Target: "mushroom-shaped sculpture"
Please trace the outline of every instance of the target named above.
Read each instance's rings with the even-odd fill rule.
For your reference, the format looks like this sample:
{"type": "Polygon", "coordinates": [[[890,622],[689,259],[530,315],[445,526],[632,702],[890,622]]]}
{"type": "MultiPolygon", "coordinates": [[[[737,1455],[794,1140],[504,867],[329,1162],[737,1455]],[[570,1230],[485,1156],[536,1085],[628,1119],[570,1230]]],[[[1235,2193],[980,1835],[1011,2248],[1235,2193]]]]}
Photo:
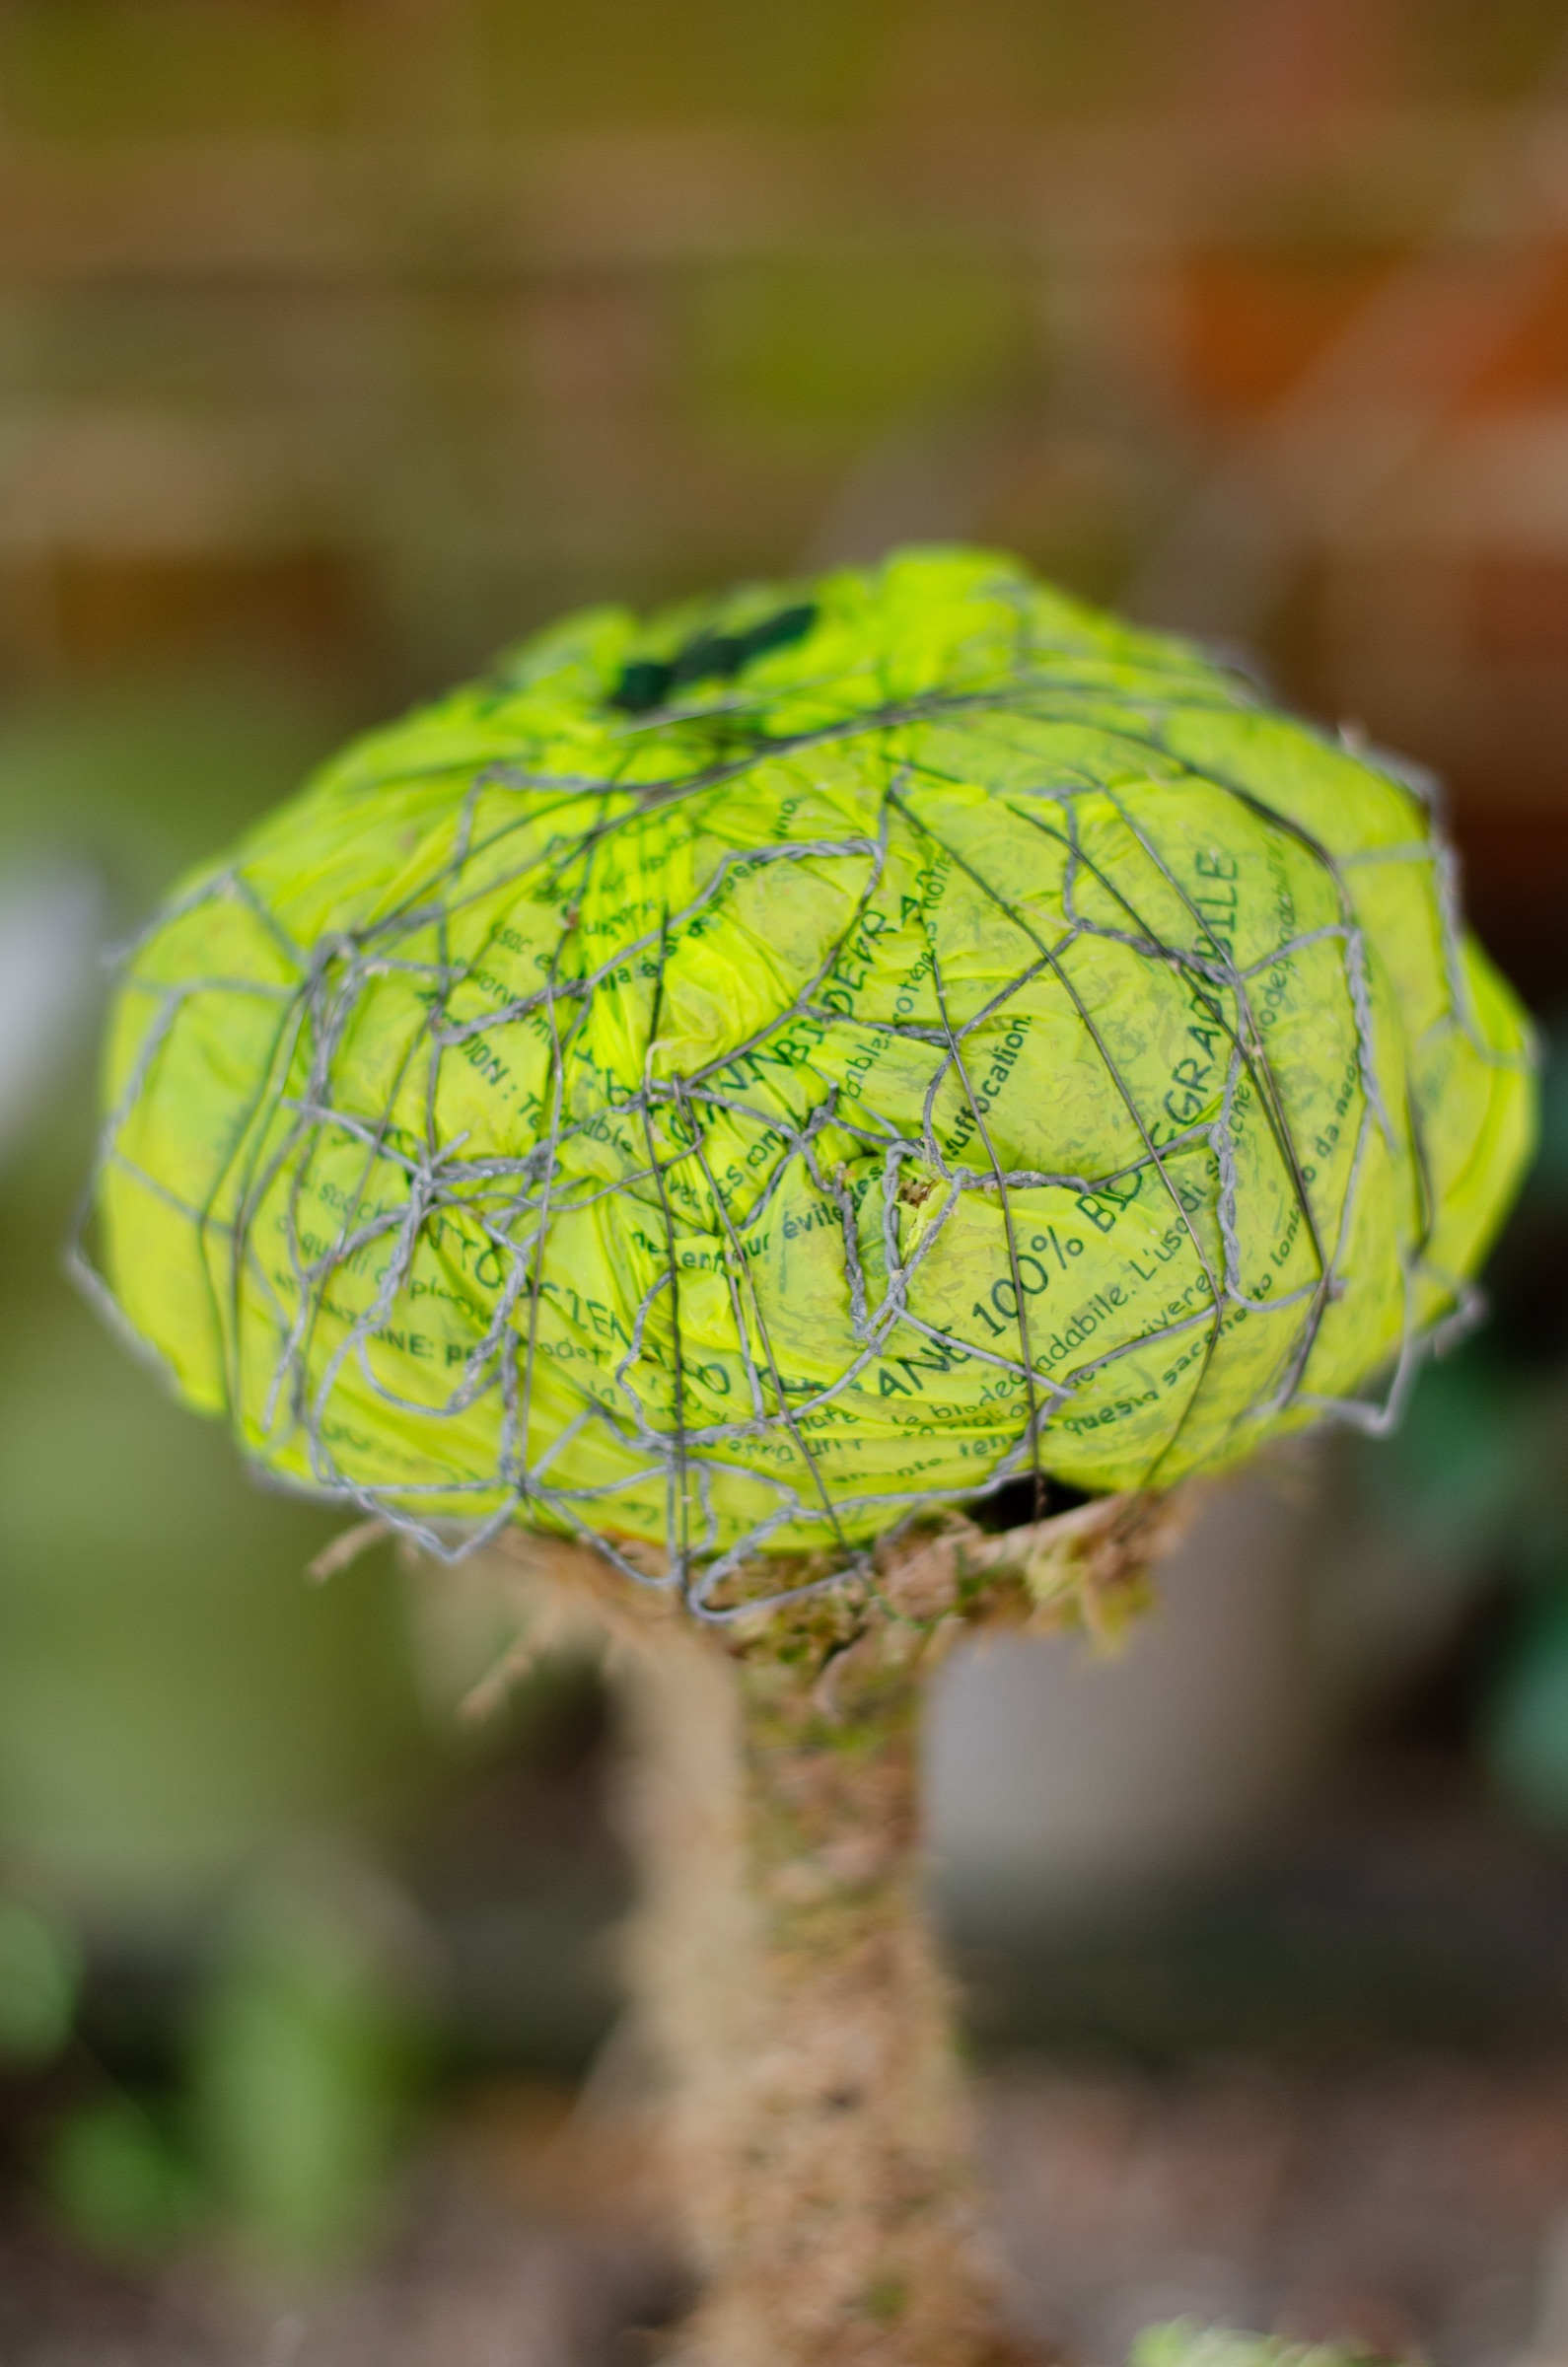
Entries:
{"type": "Polygon", "coordinates": [[[649,1644],[646,2009],[678,2075],[667,2119],[707,2285],[680,2355],[718,2362],[972,2362],[1005,2355],[970,2192],[941,1984],[919,1910],[913,1744],[922,1676],[966,1619],[1113,1616],[1132,1598],[1173,1488],[1329,1414],[1378,1430],[1393,1418],[1422,1348],[1469,1313],[1473,1274],[1529,1152],[1533,1111],[1525,1022],[1457,915],[1454,869],[1418,775],[1287,717],[1195,648],[1120,625],[983,551],[915,551],[803,586],[745,589],[651,617],[598,609],[529,642],[483,681],[358,743],[228,857],[189,880],[129,957],[115,1010],[94,1221],[97,1287],[192,1404],[221,1415],[267,1473],[361,1508],[441,1556],[489,1542],[649,1644]]]}

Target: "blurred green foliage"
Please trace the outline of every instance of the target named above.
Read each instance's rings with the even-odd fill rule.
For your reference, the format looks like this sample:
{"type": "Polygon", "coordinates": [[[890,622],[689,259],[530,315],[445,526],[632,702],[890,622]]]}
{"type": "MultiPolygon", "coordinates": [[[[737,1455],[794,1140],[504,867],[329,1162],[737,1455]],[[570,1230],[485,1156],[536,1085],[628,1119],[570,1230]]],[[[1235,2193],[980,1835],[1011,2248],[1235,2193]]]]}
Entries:
{"type": "MultiPolygon", "coordinates": [[[[432,1738],[418,1702],[386,1562],[364,1562],[321,1591],[304,1584],[305,1567],[342,1518],[254,1489],[222,1433],[178,1410],[102,1328],[61,1275],[58,1253],[93,1135],[92,1043],[83,1031],[60,1046],[55,1088],[25,1149],[0,1182],[0,1849],[89,1912],[147,1918],[181,1910],[259,1843],[306,1818],[361,1812],[408,1793],[431,1763],[432,1738]]],[[[292,785],[339,724],[300,694],[245,680],[16,702],[0,731],[1,861],[46,845],[107,875],[121,921],[142,910],[176,872],[292,785]]]]}
{"type": "Polygon", "coordinates": [[[1303,2343],[1280,2336],[1206,2326],[1191,2318],[1150,2326],[1136,2338],[1129,2351],[1128,2367],[1349,2367],[1376,2359],[1379,2354],[1354,2342],[1303,2343]]]}
{"type": "Polygon", "coordinates": [[[1510,1809],[1546,1832],[1568,1835],[1568,1032],[1546,1038],[1540,1150],[1526,1189],[1488,1272],[1491,1314],[1481,1329],[1422,1374],[1401,1427],[1390,1441],[1363,1445],[1354,1453],[1346,1517],[1354,1576],[1370,1593],[1390,1566],[1404,1566],[1437,1615],[1437,1634],[1467,1638],[1468,1666],[1460,1674],[1471,1738],[1487,1778],[1510,1809]]]}
{"type": "Polygon", "coordinates": [[[47,2062],[61,2051],[71,2033],[81,1981],[81,1952],[75,1936],[66,1925],[18,1901],[0,1898],[0,2067],[34,2067],[47,2062]]]}
{"type": "Polygon", "coordinates": [[[1517,1622],[1496,1675],[1482,1725],[1482,1744],[1491,1772],[1508,1799],[1532,1821],[1559,1833],[1568,1833],[1568,1560],[1567,1556],[1548,1581],[1533,1591],[1517,1622]]]}
{"type": "Polygon", "coordinates": [[[61,2220],[86,2247],[110,2259],[132,2262],[154,2258],[193,2230],[202,2213],[201,2185],[189,2155],[177,2136],[147,2107],[127,2095],[110,2094],[66,2113],[52,2133],[45,2168],[45,2188],[61,2220]]]}
{"type": "Polygon", "coordinates": [[[406,1962],[397,1962],[394,1901],[376,1895],[362,1870],[329,1867],[248,1900],[199,2007],[191,2053],[191,2104],[199,2153],[227,2229],[250,2254],[292,2266],[327,2265],[363,2241],[373,2227],[421,2067],[419,2022],[406,1962]]]}
{"type": "MultiPolygon", "coordinates": [[[[191,1420],[98,1324],[61,1274],[59,1253],[95,1127],[93,1025],[81,1015],[56,1043],[52,1081],[20,1148],[0,1177],[0,1863],[54,1909],[0,1893],[0,2075],[36,2072],[69,2052],[69,2074],[42,2133],[37,2175],[56,2213],[82,2243],[111,2259],[149,2259],[207,2224],[256,2253],[310,2266],[349,2245],[374,2212],[415,2056],[376,1968],[377,1924],[351,1881],[334,1907],[258,1888],[255,1869],[303,1831],[372,1830],[426,1796],[445,1760],[414,1680],[397,1586],[387,1555],[372,1555],[317,1589],[304,1572],[343,1516],[255,1489],[220,1428],[191,1420]],[[198,1958],[215,1913],[249,1901],[219,1957],[198,1979],[192,2029],[158,2085],[120,2075],[72,2034],[81,1999],[83,1933],[114,1957],[130,1945],[198,1958]]],[[[284,793],[344,731],[344,702],[254,670],[222,677],[145,678],[13,699],[0,722],[0,872],[39,859],[78,864],[102,881],[116,929],[135,921],[178,874],[284,793]]]]}
{"type": "Polygon", "coordinates": [[[429,1759],[430,1741],[420,1717],[384,1566],[367,1562],[320,1592],[305,1585],[305,1564],[342,1522],[250,1489],[221,1432],[193,1426],[157,1389],[82,1317],[56,1314],[31,1338],[19,1325],[6,1339],[0,1393],[0,1595],[9,1645],[0,1668],[0,1845],[97,1910],[142,1918],[181,1904],[267,1837],[303,1819],[365,1809],[408,1791],[429,1759]]]}

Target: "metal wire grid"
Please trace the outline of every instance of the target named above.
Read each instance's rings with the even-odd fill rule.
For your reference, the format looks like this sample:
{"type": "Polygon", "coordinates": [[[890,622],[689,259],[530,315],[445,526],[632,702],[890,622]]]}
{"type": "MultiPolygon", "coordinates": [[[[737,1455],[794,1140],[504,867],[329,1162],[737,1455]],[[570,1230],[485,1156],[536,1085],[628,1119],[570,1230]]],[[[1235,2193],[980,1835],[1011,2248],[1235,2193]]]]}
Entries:
{"type": "MultiPolygon", "coordinates": [[[[167,1202],[214,1249],[236,1338],[247,1285],[269,1304],[279,1345],[262,1425],[304,1434],[316,1489],[357,1505],[444,1558],[473,1551],[515,1518],[584,1537],[637,1584],[678,1588],[699,1618],[733,1619],[725,1583],[808,1513],[827,1531],[836,1570],[870,1564],[852,1534],[870,1505],[893,1528],[931,1506],[980,1497],[1033,1472],[1038,1504],[1051,1415],[1108,1366],[1192,1330],[1207,1332],[1187,1400],[1141,1477],[1154,1489],[1196,1408],[1228,1311],[1302,1311],[1269,1389],[1238,1418],[1264,1421],[1294,1407],[1384,1431],[1397,1419],[1421,1349],[1475,1317],[1477,1294],[1458,1276],[1438,1276],[1454,1312],[1423,1335],[1414,1305],[1433,1206],[1417,1112],[1386,1109],[1373,1049],[1367,949],[1340,861],[1295,821],[1242,784],[1183,766],[1162,729],[1178,707],[1235,702],[1191,687],[1128,702],[1107,726],[1101,681],[1076,681],[1058,664],[1047,677],[1026,666],[1005,689],[888,702],[783,740],[746,732],[745,696],[718,701],[731,751],[689,773],[635,790],[490,765],[467,786],[450,859],[417,898],[368,924],[296,946],[237,865],[204,882],[150,932],[198,900],[237,898],[265,926],[296,976],[287,986],[202,976],[140,989],[157,1004],[129,1080],[107,1121],[71,1263],[84,1288],[123,1331],[128,1328],[85,1240],[103,1179],[118,1167],[167,1202]],[[1053,779],[1035,794],[995,793],[1060,859],[1065,927],[1052,939],[939,827],[941,777],[907,756],[889,772],[868,829],[726,853],[686,901],[590,967],[572,968],[578,909],[603,849],[653,810],[724,788],[758,761],[933,720],[1080,719],[1089,699],[1096,727],[1166,769],[1216,786],[1309,856],[1331,883],[1339,916],[1239,968],[1127,800],[1101,779],[1053,779]],[[877,1031],[936,1053],[916,1127],[824,1088],[798,1123],[721,1087],[719,1073],[804,1017],[826,1027],[867,1027],[823,999],[823,988],[877,890],[895,830],[966,878],[1018,936],[1019,971],[963,1021],[953,1017],[937,915],[922,914],[938,1023],[883,1015],[877,1031]],[[1143,1170],[1164,1192],[1207,1282],[1207,1306],[1083,1360],[1064,1381],[1045,1374],[1032,1341],[1013,1194],[1047,1184],[1091,1195],[1128,1184],[1143,1170]],[[846,858],[869,867],[849,921],[788,1007],[684,1075],[655,1073],[670,944],[720,897],[734,866],[846,858]],[[234,1214],[188,1202],[128,1158],[120,1140],[186,1004],[209,989],[268,996],[279,1006],[274,1054],[247,1112],[247,1136],[303,1049],[308,1072],[282,1136],[243,1181],[234,1214]],[[1012,1376],[1023,1397],[1015,1440],[983,1482],[856,1496],[825,1474],[802,1419],[843,1396],[900,1328],[1012,1376]],[[1138,1135],[1140,1152],[1102,1173],[1005,1167],[965,1059],[969,1040],[1040,976],[1064,990],[1138,1135]],[[587,1389],[567,1425],[529,1454],[552,1223],[608,1192],[640,1193],[663,1225],[669,1262],[634,1308],[612,1407],[587,1389]],[[599,810],[552,861],[563,920],[542,985],[495,1010],[458,1021],[448,1007],[468,967],[451,957],[449,925],[463,899],[480,796],[499,786],[524,792],[532,828],[553,811],[599,810]],[[1330,1238],[1323,1236],[1252,996],[1260,972],[1325,940],[1337,943],[1358,1051],[1360,1106],[1349,1180],[1330,1238]],[[1073,945],[1098,935],[1179,976],[1201,997],[1228,1045],[1220,1110],[1161,1143],[1066,967],[1073,945]],[[1395,1149],[1401,1122],[1428,1221],[1403,1253],[1399,1350],[1381,1399],[1309,1397],[1302,1380],[1339,1272],[1373,1130],[1395,1149]],[[746,1243],[797,1161],[835,1214],[856,1352],[828,1386],[791,1404],[746,1243]],[[439,1406],[399,1397],[371,1367],[370,1342],[392,1318],[430,1221],[459,1206],[493,1249],[500,1287],[454,1389],[439,1406]],[[501,1402],[497,1469],[485,1478],[377,1485],[345,1466],[325,1432],[334,1390],[352,1360],[360,1385],[393,1411],[456,1416],[493,1391],[501,1402]],[[572,1146],[597,1114],[568,1115],[567,1074],[595,997],[617,967],[652,956],[656,967],[641,1081],[609,1106],[640,1132],[641,1158],[611,1183],[573,1173],[572,1146]],[[550,1036],[547,1126],[516,1155],[472,1155],[438,1134],[434,1104],[444,1058],[536,1011],[550,1036]],[[749,1408],[732,1422],[690,1422],[672,1173],[693,1168],[716,1213],[749,1408]],[[1016,1304],[1017,1354],[957,1335],[929,1322],[910,1295],[943,1230],[970,1192],[996,1200],[1016,1304]],[[1314,1253],[1315,1278],[1267,1302],[1247,1296],[1242,1280],[1233,1110],[1244,1079],[1254,1089],[1314,1253]],[[343,1038],[371,981],[401,968],[423,983],[426,1009],[376,1123],[343,1107],[333,1091],[343,1038]],[[314,1145],[328,1132],[363,1145],[365,1182],[392,1165],[407,1194],[307,1255],[297,1215],[314,1145]],[[1076,803],[1088,793],[1106,804],[1193,925],[1190,943],[1172,942],[1082,838],[1076,803]],[[746,1468],[777,1500],[740,1540],[719,1550],[710,1482],[737,1445],[773,1434],[791,1442],[799,1480],[746,1468]],[[829,1124],[881,1159],[885,1289],[872,1304],[853,1194],[818,1152],[829,1124]],[[773,1128],[782,1146],[749,1207],[732,1207],[708,1158],[709,1127],[723,1112],[773,1128]],[[668,1506],[664,1568],[646,1568],[615,1533],[614,1495],[660,1473],[668,1506]],[[282,1302],[250,1249],[250,1220],[280,1176],[288,1176],[294,1306],[282,1302]],[[321,1307],[344,1268],[377,1243],[389,1249],[380,1288],[323,1357],[317,1337],[321,1307]],[[626,1478],[580,1488],[552,1479],[552,1468],[588,1423],[606,1423],[633,1463],[626,1478]],[[1212,1258],[1169,1164],[1192,1148],[1209,1153],[1220,1259],[1212,1258]],[[669,1293],[670,1420],[660,1423],[636,1382],[658,1298],[669,1293]],[[982,1157],[973,1165],[944,1154],[933,1115],[948,1080],[957,1079],[982,1157]],[[417,1056],[426,1059],[426,1140],[414,1151],[395,1138],[391,1113],[417,1056]],[[898,1209],[910,1165],[943,1200],[907,1259],[900,1251],[898,1209]],[[487,1498],[474,1522],[431,1519],[421,1496],[487,1498]],[[1091,880],[1120,918],[1091,918],[1079,899],[1091,880]],[[435,927],[435,961],[411,949],[435,927]]],[[[1440,1025],[1461,1030],[1486,1063],[1508,1062],[1474,1022],[1461,959],[1453,860],[1431,813],[1412,800],[1412,839],[1354,859],[1431,866],[1450,1007],[1440,1025]]],[[[537,863],[483,881],[486,897],[537,863]]],[[[779,1603],[811,1588],[792,1584],[762,1596],[779,1603]]]]}

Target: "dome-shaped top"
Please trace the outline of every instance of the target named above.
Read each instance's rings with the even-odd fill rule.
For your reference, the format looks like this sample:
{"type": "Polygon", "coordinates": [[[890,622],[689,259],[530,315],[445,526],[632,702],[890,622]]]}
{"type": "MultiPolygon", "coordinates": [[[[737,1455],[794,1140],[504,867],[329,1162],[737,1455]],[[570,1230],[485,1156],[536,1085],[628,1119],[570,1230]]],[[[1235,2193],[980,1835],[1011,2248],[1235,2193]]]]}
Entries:
{"type": "Polygon", "coordinates": [[[987,553],[915,551],[803,587],[748,589],[652,617],[593,610],[528,643],[489,679],[360,742],[177,897],[130,958],[115,1013],[98,1207],[108,1289],[190,1401],[226,1417],[267,1470],[416,1524],[504,1521],[651,1542],[714,1572],[737,1553],[863,1541],[925,1501],[970,1497],[1035,1467],[1089,1491],[1164,1485],[1353,1399],[1399,1383],[1421,1335],[1456,1312],[1527,1156],[1533,1114],[1522,1014],[1455,915],[1450,862],[1424,799],[1398,771],[1287,718],[1189,646],[1123,627],[987,553]]]}

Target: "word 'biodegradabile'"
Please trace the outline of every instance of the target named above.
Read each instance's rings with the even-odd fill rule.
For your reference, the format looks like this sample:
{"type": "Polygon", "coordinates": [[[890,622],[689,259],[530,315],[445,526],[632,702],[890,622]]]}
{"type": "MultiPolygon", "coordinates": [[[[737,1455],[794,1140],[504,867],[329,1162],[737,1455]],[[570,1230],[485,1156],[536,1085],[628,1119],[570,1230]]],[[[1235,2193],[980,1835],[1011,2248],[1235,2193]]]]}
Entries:
{"type": "Polygon", "coordinates": [[[1424,1337],[1458,1311],[1529,1148],[1532,1105],[1521,1012],[1457,918],[1450,860],[1423,796],[1397,769],[1283,716],[1191,647],[1130,629],[1037,584],[1001,557],[914,551],[788,593],[753,588],[652,617],[593,610],[527,644],[487,680],[358,743],[222,861],[187,882],[129,960],[116,1008],[97,1214],[108,1290],[187,1399],[226,1418],[268,1471],[449,1539],[512,1520],[677,1555],[698,1610],[744,1554],[849,1547],[923,1505],[972,1497],[1036,1468],[1088,1491],[1162,1487],[1335,1408],[1378,1422],[1424,1337]]]}

